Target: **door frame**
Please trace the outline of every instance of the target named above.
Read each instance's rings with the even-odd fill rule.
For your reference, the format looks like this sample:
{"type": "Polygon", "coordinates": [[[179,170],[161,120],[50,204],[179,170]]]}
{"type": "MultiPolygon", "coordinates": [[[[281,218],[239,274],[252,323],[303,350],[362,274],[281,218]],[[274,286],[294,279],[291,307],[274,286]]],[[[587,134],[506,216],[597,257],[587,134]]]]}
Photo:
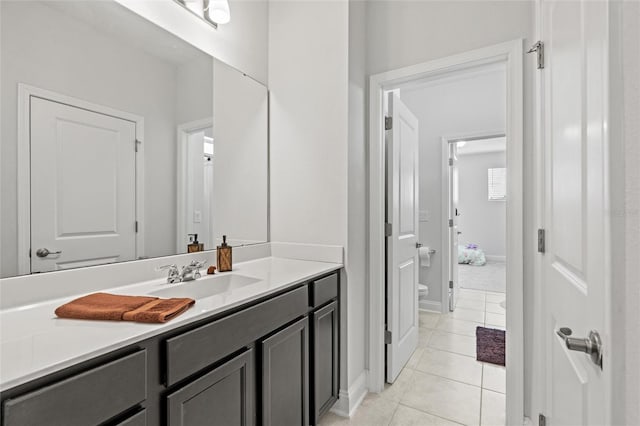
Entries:
{"type": "Polygon", "coordinates": [[[176,252],[181,253],[185,251],[185,245],[183,239],[186,234],[186,214],[187,202],[186,204],[187,195],[184,189],[184,185],[187,180],[187,174],[188,168],[185,162],[187,158],[187,145],[189,133],[211,127],[213,129],[213,117],[191,121],[178,125],[176,130],[177,152],[177,177],[176,181],[177,207],[176,215],[177,219],[176,234],[176,252]]]}
{"type": "Polygon", "coordinates": [[[136,259],[143,257],[145,252],[144,191],[144,118],[137,115],[44,89],[22,83],[18,83],[17,113],[18,117],[17,136],[17,166],[18,170],[17,179],[17,201],[18,227],[17,231],[18,247],[18,275],[31,274],[31,259],[29,251],[31,247],[31,189],[30,148],[30,100],[32,96],[124,120],[135,123],[137,147],[137,154],[135,159],[136,169],[136,193],[135,212],[138,223],[138,231],[136,235],[136,259]]]}
{"type": "Polygon", "coordinates": [[[507,234],[512,237],[506,242],[511,261],[507,269],[507,280],[510,284],[507,300],[507,339],[506,354],[508,362],[507,379],[507,424],[522,424],[524,419],[524,351],[523,302],[523,251],[524,247],[523,222],[523,119],[524,115],[523,92],[523,38],[502,43],[370,76],[369,85],[369,249],[368,257],[369,265],[369,390],[380,393],[384,387],[385,358],[384,354],[385,282],[385,235],[384,231],[385,211],[385,161],[383,111],[383,92],[403,83],[448,72],[464,70],[485,64],[505,62],[507,71],[507,118],[506,133],[511,145],[507,152],[508,184],[507,192],[511,207],[507,215],[507,234]]]}
{"type": "MultiPolygon", "coordinates": [[[[450,277],[444,275],[444,271],[448,271],[449,267],[451,248],[449,245],[449,236],[450,228],[445,220],[448,219],[450,201],[450,176],[448,168],[448,164],[450,144],[465,141],[471,142],[480,141],[492,138],[506,137],[505,130],[496,130],[492,131],[487,131],[443,136],[441,139],[442,167],[441,218],[443,218],[441,240],[442,246],[448,248],[442,250],[441,263],[441,270],[443,271],[442,282],[441,310],[443,314],[449,311],[449,291],[448,282],[450,277]]],[[[507,294],[510,290],[507,287],[507,294]]],[[[516,240],[515,244],[519,244],[516,240]]]]}

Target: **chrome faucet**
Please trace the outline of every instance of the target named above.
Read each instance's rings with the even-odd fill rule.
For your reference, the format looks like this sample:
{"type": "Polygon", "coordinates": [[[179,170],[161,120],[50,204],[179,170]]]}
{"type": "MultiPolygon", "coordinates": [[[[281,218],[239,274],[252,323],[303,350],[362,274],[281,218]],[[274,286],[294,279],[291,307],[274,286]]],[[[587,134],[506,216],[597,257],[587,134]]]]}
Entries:
{"type": "Polygon", "coordinates": [[[162,266],[157,268],[157,270],[168,270],[167,283],[171,284],[186,281],[190,281],[195,280],[201,277],[199,269],[203,267],[206,261],[196,261],[194,260],[188,265],[182,267],[180,271],[177,266],[178,265],[173,264],[162,266]]]}
{"type": "Polygon", "coordinates": [[[203,267],[206,261],[197,261],[193,260],[189,265],[183,266],[180,276],[182,281],[188,281],[195,280],[201,277],[201,273],[200,273],[199,269],[203,267]]]}

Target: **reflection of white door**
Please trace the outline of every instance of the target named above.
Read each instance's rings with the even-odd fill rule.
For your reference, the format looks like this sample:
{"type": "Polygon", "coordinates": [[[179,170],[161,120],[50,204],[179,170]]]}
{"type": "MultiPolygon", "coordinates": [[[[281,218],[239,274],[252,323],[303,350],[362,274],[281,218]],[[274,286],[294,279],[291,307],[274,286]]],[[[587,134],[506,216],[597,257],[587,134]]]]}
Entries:
{"type": "Polygon", "coordinates": [[[459,243],[458,220],[459,184],[459,177],[457,161],[457,145],[454,143],[449,143],[449,213],[448,218],[449,224],[449,248],[450,252],[449,261],[449,310],[454,311],[457,302],[457,298],[459,290],[458,267],[458,247],[459,243]]]}
{"type": "Polygon", "coordinates": [[[392,119],[392,128],[387,133],[387,222],[391,223],[392,233],[387,239],[387,330],[391,332],[391,343],[387,343],[387,357],[386,380],[392,384],[418,345],[418,251],[416,247],[418,236],[418,120],[401,101],[397,94],[391,93],[389,97],[389,115],[392,119]]]}
{"type": "Polygon", "coordinates": [[[135,259],[136,253],[136,124],[130,121],[32,96],[30,100],[31,236],[31,272],[41,272],[122,261],[135,259]]]}
{"type": "Polygon", "coordinates": [[[608,191],[607,186],[607,75],[608,2],[571,1],[555,1],[542,2],[542,33],[545,46],[545,66],[543,71],[545,140],[545,227],[547,231],[546,252],[543,256],[542,271],[545,317],[543,332],[546,349],[545,370],[547,374],[546,407],[547,425],[600,425],[611,424],[606,401],[611,378],[610,367],[607,363],[608,341],[606,304],[608,299],[608,275],[605,271],[610,255],[607,240],[608,191]],[[592,330],[597,331],[604,341],[605,360],[603,369],[586,353],[568,347],[579,349],[592,330]],[[564,339],[571,332],[572,341],[564,339]]]}

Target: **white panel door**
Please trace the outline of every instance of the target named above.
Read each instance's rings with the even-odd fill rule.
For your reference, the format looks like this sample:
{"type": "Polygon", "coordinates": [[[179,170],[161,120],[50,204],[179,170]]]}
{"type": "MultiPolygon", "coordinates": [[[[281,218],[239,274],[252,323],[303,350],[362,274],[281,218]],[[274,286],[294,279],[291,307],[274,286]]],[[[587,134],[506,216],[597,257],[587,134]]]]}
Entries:
{"type": "Polygon", "coordinates": [[[611,425],[607,407],[608,387],[610,383],[610,370],[607,365],[608,338],[607,307],[609,279],[606,268],[610,261],[607,214],[609,203],[606,183],[608,179],[607,156],[607,2],[546,0],[542,4],[542,33],[545,46],[545,67],[543,71],[545,161],[545,227],[547,231],[546,252],[543,257],[543,274],[545,321],[543,329],[546,352],[546,417],[549,425],[611,425]],[[599,365],[597,357],[578,350],[593,329],[604,341],[604,369],[599,365]]]}
{"type": "Polygon", "coordinates": [[[133,122],[32,96],[30,100],[31,188],[31,272],[43,272],[136,259],[135,163],[135,144],[136,126],[133,122]],[[43,256],[43,248],[51,254],[43,256]]]}
{"type": "Polygon", "coordinates": [[[418,341],[418,251],[416,247],[418,239],[418,120],[401,101],[397,94],[389,93],[388,114],[392,119],[392,128],[386,132],[387,152],[387,222],[392,225],[392,235],[387,238],[387,330],[391,332],[391,343],[387,343],[386,381],[393,383],[416,348],[418,341]]]}
{"type": "Polygon", "coordinates": [[[458,253],[459,237],[460,233],[458,229],[459,180],[457,160],[457,145],[452,142],[449,146],[449,213],[448,217],[449,233],[449,248],[450,252],[449,261],[449,310],[454,312],[457,301],[457,297],[459,292],[458,265],[458,253]]]}

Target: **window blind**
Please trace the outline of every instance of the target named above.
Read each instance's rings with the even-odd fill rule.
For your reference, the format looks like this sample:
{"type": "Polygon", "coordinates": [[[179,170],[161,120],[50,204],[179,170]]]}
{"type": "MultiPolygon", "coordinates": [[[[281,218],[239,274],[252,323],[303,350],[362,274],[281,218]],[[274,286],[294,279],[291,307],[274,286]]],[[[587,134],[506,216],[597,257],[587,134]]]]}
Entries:
{"type": "Polygon", "coordinates": [[[489,168],[488,171],[488,201],[502,201],[506,200],[506,168],[489,168]]]}

